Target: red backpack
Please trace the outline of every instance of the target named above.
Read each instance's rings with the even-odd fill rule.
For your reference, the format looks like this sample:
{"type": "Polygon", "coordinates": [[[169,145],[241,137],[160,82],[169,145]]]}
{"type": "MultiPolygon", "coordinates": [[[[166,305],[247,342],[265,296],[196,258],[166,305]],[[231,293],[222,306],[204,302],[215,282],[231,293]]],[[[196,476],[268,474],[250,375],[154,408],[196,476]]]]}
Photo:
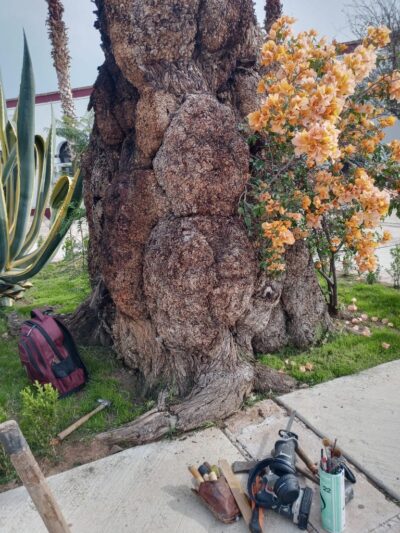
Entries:
{"type": "Polygon", "coordinates": [[[66,327],[60,320],[48,315],[48,311],[43,311],[36,309],[31,312],[31,320],[27,320],[22,324],[20,332],[19,351],[21,361],[27,372],[28,377],[33,383],[36,379],[42,384],[51,383],[59,392],[61,398],[81,389],[88,379],[88,373],[84,364],[81,359],[72,336],[66,327]]]}

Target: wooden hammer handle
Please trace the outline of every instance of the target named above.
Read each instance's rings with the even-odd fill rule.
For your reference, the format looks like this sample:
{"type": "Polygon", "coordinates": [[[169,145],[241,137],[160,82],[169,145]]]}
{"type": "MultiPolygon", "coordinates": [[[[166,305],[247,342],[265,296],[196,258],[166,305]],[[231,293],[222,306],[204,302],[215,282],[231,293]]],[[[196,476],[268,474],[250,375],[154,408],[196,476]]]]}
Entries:
{"type": "Polygon", "coordinates": [[[5,451],[9,456],[14,467],[27,490],[49,533],[71,533],[69,528],[40,468],[35,459],[18,425],[15,421],[11,420],[0,425],[0,442],[4,447],[5,451]]]}
{"type": "Polygon", "coordinates": [[[57,435],[58,440],[61,441],[65,439],[68,436],[74,431],[81,426],[93,416],[102,410],[108,405],[106,404],[101,404],[95,409],[82,417],[74,423],[64,430],[57,435]]]}
{"type": "Polygon", "coordinates": [[[297,446],[296,450],[297,454],[299,457],[305,464],[312,474],[317,475],[318,471],[318,469],[315,465],[307,455],[305,451],[299,446],[297,446]]]}

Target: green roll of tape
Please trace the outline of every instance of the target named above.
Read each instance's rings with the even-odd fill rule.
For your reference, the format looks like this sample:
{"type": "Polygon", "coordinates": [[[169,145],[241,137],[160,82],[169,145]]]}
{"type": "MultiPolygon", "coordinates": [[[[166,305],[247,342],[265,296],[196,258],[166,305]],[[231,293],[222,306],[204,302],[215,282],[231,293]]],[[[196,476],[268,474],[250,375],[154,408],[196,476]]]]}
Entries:
{"type": "Polygon", "coordinates": [[[344,471],[334,475],[326,472],[320,468],[319,470],[320,482],[321,515],[322,525],[323,528],[330,533],[341,533],[345,527],[345,482],[344,471]]]}

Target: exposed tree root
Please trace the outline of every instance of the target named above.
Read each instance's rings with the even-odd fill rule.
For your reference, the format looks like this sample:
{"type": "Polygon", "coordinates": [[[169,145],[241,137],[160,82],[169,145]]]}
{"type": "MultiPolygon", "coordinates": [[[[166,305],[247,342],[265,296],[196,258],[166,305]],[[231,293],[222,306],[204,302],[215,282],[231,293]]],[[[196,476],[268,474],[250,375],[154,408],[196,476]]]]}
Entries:
{"type": "Polygon", "coordinates": [[[92,346],[109,346],[112,344],[110,328],[107,326],[114,313],[113,306],[107,290],[102,282],[99,282],[94,289],[90,296],[70,315],[62,317],[65,323],[70,330],[76,340],[81,344],[92,346]]]}
{"type": "Polygon", "coordinates": [[[290,376],[284,373],[276,371],[268,367],[261,364],[257,364],[254,369],[254,381],[253,388],[255,392],[264,393],[272,392],[277,393],[288,393],[296,387],[296,380],[290,376]]]}
{"type": "Polygon", "coordinates": [[[253,388],[258,392],[288,392],[294,389],[296,384],[295,380],[287,375],[261,365],[254,366],[245,363],[230,372],[215,373],[202,376],[192,393],[181,402],[167,407],[165,403],[165,396],[161,395],[158,406],[130,423],[114,430],[99,434],[97,439],[111,445],[121,443],[126,443],[132,445],[144,444],[156,440],[173,431],[189,431],[200,427],[208,422],[215,422],[223,420],[238,410],[253,388]]]}

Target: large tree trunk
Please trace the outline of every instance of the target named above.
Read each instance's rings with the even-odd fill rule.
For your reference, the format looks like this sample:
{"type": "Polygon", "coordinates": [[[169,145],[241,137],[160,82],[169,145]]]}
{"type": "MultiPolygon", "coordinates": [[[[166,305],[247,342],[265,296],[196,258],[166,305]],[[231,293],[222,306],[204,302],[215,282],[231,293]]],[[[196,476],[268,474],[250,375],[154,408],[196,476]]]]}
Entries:
{"type": "Polygon", "coordinates": [[[98,18],[106,59],[99,72],[92,99],[95,115],[95,125],[86,162],[85,198],[91,238],[90,267],[92,278],[106,286],[116,309],[111,321],[115,349],[126,364],[139,372],[148,388],[171,387],[184,400],[177,406],[158,409],[112,440],[144,441],[172,428],[185,429],[211,419],[224,417],[236,410],[254,385],[259,389],[288,390],[294,383],[284,375],[254,367],[253,346],[262,351],[270,348],[269,330],[276,330],[275,349],[289,342],[302,346],[314,341],[317,330],[327,327],[329,321],[305,244],[299,242],[288,254],[288,273],[280,280],[270,280],[260,270],[255,250],[237,213],[238,202],[248,180],[249,156],[247,145],[239,129],[245,115],[256,108],[258,33],[251,0],[149,0],[97,0],[98,18]]]}

